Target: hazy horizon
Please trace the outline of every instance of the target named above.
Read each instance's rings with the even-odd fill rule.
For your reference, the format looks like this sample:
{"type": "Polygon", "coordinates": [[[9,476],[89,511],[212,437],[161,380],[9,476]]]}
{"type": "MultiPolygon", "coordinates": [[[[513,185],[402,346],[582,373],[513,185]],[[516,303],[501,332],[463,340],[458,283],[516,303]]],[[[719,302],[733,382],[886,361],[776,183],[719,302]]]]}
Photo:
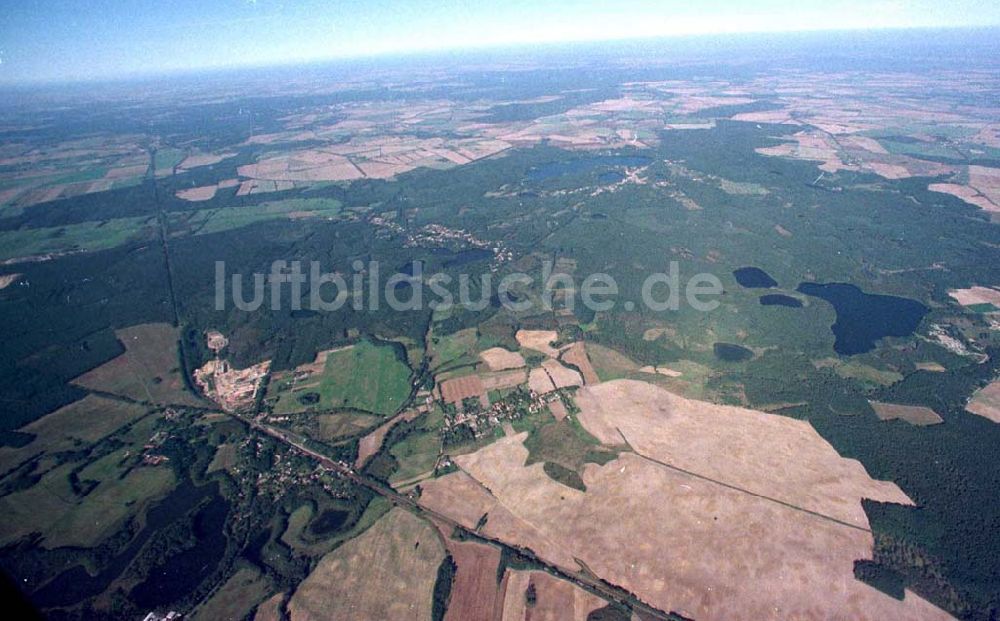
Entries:
{"type": "Polygon", "coordinates": [[[564,0],[537,3],[511,2],[498,7],[479,2],[462,3],[422,0],[399,7],[386,2],[273,2],[269,0],[225,0],[207,5],[186,0],[166,6],[144,0],[130,3],[106,0],[95,2],[43,2],[10,8],[0,39],[0,81],[6,84],[114,79],[167,73],[269,66],[442,52],[483,51],[541,45],[682,38],[696,36],[723,38],[765,34],[930,29],[980,29],[1000,26],[1000,5],[978,0],[964,0],[943,5],[925,0],[870,2],[851,0],[829,3],[806,0],[794,3],[770,0],[755,3],[751,9],[731,0],[714,0],[692,8],[681,3],[632,0],[611,4],[596,0],[570,3],[564,0]]]}

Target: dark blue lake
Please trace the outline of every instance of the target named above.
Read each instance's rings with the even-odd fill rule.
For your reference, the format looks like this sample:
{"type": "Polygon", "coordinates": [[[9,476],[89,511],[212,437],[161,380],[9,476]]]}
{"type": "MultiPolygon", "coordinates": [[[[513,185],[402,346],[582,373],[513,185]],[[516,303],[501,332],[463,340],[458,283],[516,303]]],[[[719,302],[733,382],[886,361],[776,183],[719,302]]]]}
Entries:
{"type": "Polygon", "coordinates": [[[801,308],[803,305],[802,301],[794,297],[781,294],[768,294],[760,297],[759,299],[759,303],[764,306],[781,306],[793,308],[801,308]]]}
{"type": "MultiPolygon", "coordinates": [[[[556,161],[540,165],[531,169],[526,176],[527,180],[536,181],[543,180],[567,175],[584,173],[599,169],[612,169],[618,167],[635,167],[646,166],[652,162],[652,158],[641,156],[592,156],[568,160],[556,161]]],[[[615,176],[604,176],[602,182],[607,183],[621,180],[621,174],[614,171],[608,170],[602,172],[602,176],[614,173],[615,176]]]]}
{"type": "Polygon", "coordinates": [[[836,311],[836,321],[831,327],[835,337],[834,350],[841,355],[861,354],[874,349],[878,340],[889,336],[904,337],[913,334],[928,311],[924,305],[917,301],[901,297],[866,293],[854,285],[843,283],[829,283],[823,284],[804,282],[798,286],[797,291],[829,302],[836,311]]]}
{"type": "Polygon", "coordinates": [[[745,288],[769,288],[777,286],[778,283],[768,274],[762,269],[755,267],[741,267],[732,272],[738,284],[745,288]]]}
{"type": "Polygon", "coordinates": [[[741,362],[749,360],[753,358],[753,351],[736,344],[718,342],[713,345],[713,350],[716,357],[721,360],[729,362],[741,362]]]}
{"type": "MultiPolygon", "coordinates": [[[[219,494],[217,482],[198,487],[186,479],[164,500],[148,511],[145,518],[145,526],[123,551],[111,559],[94,577],[81,565],[76,565],[64,571],[39,590],[32,594],[31,598],[38,606],[53,607],[66,605],[99,595],[126,569],[149,539],[168,524],[179,519],[207,498],[211,497],[216,505],[222,504],[221,509],[225,510],[225,501],[219,494]]],[[[209,554],[214,554],[217,547],[225,547],[225,537],[221,531],[212,534],[218,541],[207,547],[209,554]]]]}

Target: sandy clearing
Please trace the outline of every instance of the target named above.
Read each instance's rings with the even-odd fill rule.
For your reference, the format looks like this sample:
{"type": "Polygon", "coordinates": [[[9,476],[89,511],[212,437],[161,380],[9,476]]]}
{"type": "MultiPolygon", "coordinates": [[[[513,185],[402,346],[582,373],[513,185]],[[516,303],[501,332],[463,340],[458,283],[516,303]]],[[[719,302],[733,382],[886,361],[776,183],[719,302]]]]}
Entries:
{"type": "Polygon", "coordinates": [[[984,417],[996,423],[1000,423],[1000,380],[996,380],[975,393],[966,406],[966,410],[971,413],[984,417]]]}
{"type": "Polygon", "coordinates": [[[209,153],[199,153],[190,155],[183,160],[178,166],[178,168],[187,169],[203,166],[210,166],[221,162],[237,155],[236,153],[223,153],[219,154],[209,153]]]}
{"type": "Polygon", "coordinates": [[[177,197],[181,199],[194,202],[210,200],[214,197],[217,191],[217,185],[212,185],[210,186],[203,186],[179,190],[176,194],[177,197]]]}
{"type": "Polygon", "coordinates": [[[559,351],[550,344],[558,338],[557,332],[551,330],[520,330],[514,335],[520,346],[543,353],[554,358],[559,355],[559,351]]]}
{"type": "Polygon", "coordinates": [[[525,570],[508,570],[503,610],[502,621],[586,621],[590,613],[607,605],[606,601],[586,591],[567,581],[559,579],[544,572],[525,570]],[[529,585],[533,586],[535,593],[535,603],[528,607],[526,597],[529,585]]]}
{"type": "Polygon", "coordinates": [[[545,394],[556,389],[548,373],[542,368],[536,368],[529,371],[528,381],[529,389],[539,394],[545,394]]]}
{"type": "Polygon", "coordinates": [[[668,332],[668,328],[648,328],[643,333],[643,341],[653,341],[658,339],[668,332]]]}
{"type": "Polygon", "coordinates": [[[578,419],[591,434],[607,445],[620,443],[622,435],[639,454],[729,485],[813,511],[862,528],[869,528],[868,521],[860,502],[861,498],[905,504],[913,503],[895,484],[871,479],[859,461],[844,458],[805,421],[738,407],[720,405],[685,398],[648,383],[634,380],[618,380],[580,389],[575,397],[581,410],[578,419]]]}
{"type": "Polygon", "coordinates": [[[1000,290],[991,287],[977,286],[964,289],[948,290],[948,295],[954,299],[963,306],[968,306],[982,304],[991,304],[1000,309],[1000,290]]]}
{"type": "Polygon", "coordinates": [[[549,376],[554,384],[555,388],[563,388],[573,386],[583,386],[583,379],[578,372],[563,365],[555,359],[548,359],[542,362],[542,367],[549,376]]]}
{"type": "Polygon", "coordinates": [[[309,621],[336,618],[363,620],[400,619],[425,620],[431,617],[432,594],[438,567],[444,556],[444,549],[434,528],[405,510],[394,508],[360,536],[347,542],[322,558],[311,574],[301,583],[288,603],[288,610],[292,621],[309,621]]]}
{"type": "Polygon", "coordinates": [[[0,275],[0,290],[4,289],[8,287],[14,283],[20,278],[22,274],[18,273],[14,273],[10,274],[4,274],[0,275]]]}
{"type": "Polygon", "coordinates": [[[582,375],[584,383],[589,384],[595,384],[600,381],[587,354],[586,345],[582,342],[575,342],[568,347],[563,353],[561,358],[563,362],[567,363],[576,367],[582,375]]]}
{"type": "Polygon", "coordinates": [[[774,230],[780,235],[784,237],[791,237],[792,233],[785,228],[779,224],[774,225],[774,230]]]}
{"type": "Polygon", "coordinates": [[[638,368],[640,372],[652,374],[660,374],[669,377],[680,377],[683,373],[666,367],[648,365],[638,368]]]}
{"type": "Polygon", "coordinates": [[[494,347],[481,352],[480,356],[487,365],[493,371],[499,371],[520,368],[526,365],[523,358],[519,353],[510,351],[501,347],[494,347]]]}
{"type": "Polygon", "coordinates": [[[925,407],[869,401],[876,414],[880,420],[887,421],[899,419],[916,426],[925,426],[939,424],[944,422],[942,418],[930,408],[925,407]]]}
{"type": "Polygon", "coordinates": [[[500,556],[500,550],[493,546],[468,541],[464,542],[447,539],[446,545],[457,567],[451,592],[451,598],[444,619],[448,621],[493,621],[493,616],[500,596],[496,579],[500,556]]]}
{"type": "Polygon", "coordinates": [[[450,474],[433,482],[439,487],[451,487],[452,495],[425,492],[420,503],[450,516],[472,504],[489,512],[483,532],[489,536],[532,549],[543,558],[572,571],[579,557],[595,574],[630,591],[653,606],[701,620],[762,619],[830,619],[875,620],[946,619],[950,617],[909,592],[902,603],[854,579],[854,560],[871,557],[873,541],[869,532],[666,467],[629,452],[603,466],[589,463],[583,474],[586,494],[556,483],[545,474],[541,463],[524,466],[528,453],[523,444],[526,433],[512,438],[503,438],[473,454],[456,457],[456,462],[477,484],[450,474]]]}

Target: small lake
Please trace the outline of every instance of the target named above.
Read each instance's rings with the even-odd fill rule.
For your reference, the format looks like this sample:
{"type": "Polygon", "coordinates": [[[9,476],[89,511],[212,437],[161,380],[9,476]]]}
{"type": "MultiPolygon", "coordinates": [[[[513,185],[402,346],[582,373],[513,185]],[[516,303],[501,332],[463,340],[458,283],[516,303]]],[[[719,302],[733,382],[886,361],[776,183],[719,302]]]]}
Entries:
{"type": "Polygon", "coordinates": [[[927,307],[915,300],[894,296],[866,293],[856,286],[845,283],[829,283],[823,284],[804,282],[797,287],[798,292],[825,300],[833,306],[836,312],[836,321],[831,327],[835,337],[834,349],[838,354],[849,355],[864,353],[873,350],[878,340],[887,337],[905,337],[913,334],[928,311],[927,307]]]}
{"type": "Polygon", "coordinates": [[[732,272],[738,284],[745,288],[771,288],[777,286],[778,283],[767,273],[762,269],[755,267],[741,267],[732,272]]]}
{"type": "Polygon", "coordinates": [[[759,303],[764,306],[780,306],[794,308],[801,308],[803,305],[802,301],[794,297],[781,294],[768,294],[760,297],[759,299],[759,303]]]}
{"type": "Polygon", "coordinates": [[[309,529],[312,534],[318,536],[325,536],[339,531],[346,523],[351,516],[349,511],[338,509],[326,509],[316,518],[309,524],[309,529]]]}
{"type": "MultiPolygon", "coordinates": [[[[652,162],[651,158],[643,156],[594,156],[568,160],[556,161],[539,165],[528,171],[526,178],[532,181],[537,181],[575,174],[580,174],[603,168],[630,167],[639,167],[648,165],[652,162]]],[[[623,178],[619,172],[605,170],[600,175],[616,175],[605,177],[602,183],[611,183],[619,181],[623,178]]]]}
{"type": "Polygon", "coordinates": [[[739,345],[728,343],[721,342],[713,344],[713,350],[716,357],[721,360],[728,362],[743,362],[753,358],[753,351],[739,345]]]}

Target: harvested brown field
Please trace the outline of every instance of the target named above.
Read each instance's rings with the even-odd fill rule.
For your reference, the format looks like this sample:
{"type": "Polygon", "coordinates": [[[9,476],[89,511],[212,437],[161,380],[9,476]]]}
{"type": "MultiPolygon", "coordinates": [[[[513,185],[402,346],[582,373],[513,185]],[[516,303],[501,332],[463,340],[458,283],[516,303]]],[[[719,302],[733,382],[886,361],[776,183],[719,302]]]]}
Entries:
{"type": "Polygon", "coordinates": [[[263,159],[254,164],[241,165],[237,170],[240,176],[255,179],[277,181],[341,181],[361,178],[365,175],[347,158],[343,156],[315,149],[316,150],[297,151],[284,155],[263,159]]]}
{"type": "Polygon", "coordinates": [[[969,185],[974,188],[982,195],[987,198],[993,207],[987,211],[1000,212],[1000,168],[994,168],[974,165],[970,165],[968,169],[969,185]]]}
{"type": "Polygon", "coordinates": [[[523,358],[519,353],[510,351],[501,347],[494,347],[483,351],[479,354],[491,371],[499,371],[513,369],[517,369],[525,366],[525,362],[523,358]]]}
{"type": "Polygon", "coordinates": [[[484,407],[488,407],[489,403],[483,383],[477,374],[460,377],[446,380],[441,383],[440,387],[442,399],[447,402],[461,406],[462,400],[472,397],[478,397],[484,407]]]}
{"type": "Polygon", "coordinates": [[[222,153],[218,154],[212,153],[196,153],[188,156],[179,163],[178,168],[183,169],[189,169],[197,167],[214,165],[237,155],[236,153],[222,153]]]}
{"type": "MultiPolygon", "coordinates": [[[[655,607],[701,620],[762,619],[945,619],[949,617],[910,592],[902,603],[853,578],[854,560],[871,557],[873,544],[871,532],[691,473],[666,466],[633,453],[625,453],[603,466],[588,463],[582,475],[588,492],[580,492],[551,480],[540,462],[524,467],[528,454],[523,435],[500,439],[475,453],[455,458],[463,471],[426,482],[420,502],[473,528],[483,513],[489,514],[482,532],[488,536],[534,550],[541,558],[572,571],[579,571],[578,559],[599,577],[623,587],[655,607]]],[[[809,472],[817,465],[806,463],[800,468],[809,472]]],[[[700,435],[709,437],[715,429],[705,429],[700,435]]],[[[799,468],[793,460],[782,469],[799,468]]],[[[852,500],[860,508],[860,496],[852,500]]]]}
{"type": "Polygon", "coordinates": [[[582,342],[575,342],[564,351],[561,358],[562,361],[575,367],[579,370],[582,375],[585,384],[595,384],[600,381],[587,354],[586,345],[582,342]]]}
{"type": "Polygon", "coordinates": [[[385,437],[389,430],[398,423],[412,420],[421,414],[418,410],[413,409],[402,412],[359,440],[358,455],[355,462],[355,467],[359,469],[364,466],[371,457],[380,450],[385,437]]]}
{"type": "Polygon", "coordinates": [[[499,598],[497,579],[497,570],[500,560],[500,550],[494,546],[467,541],[463,542],[446,538],[446,545],[457,567],[451,592],[451,597],[444,619],[448,621],[493,621],[499,598]]]}
{"type": "Polygon", "coordinates": [[[283,592],[276,593],[258,606],[252,621],[282,621],[281,607],[287,594],[283,592]]]}
{"type": "Polygon", "coordinates": [[[211,185],[209,186],[202,186],[180,190],[175,194],[179,199],[196,202],[211,200],[215,195],[217,191],[217,185],[211,185]]]}
{"type": "Polygon", "coordinates": [[[732,486],[866,529],[869,523],[858,499],[863,498],[906,504],[913,504],[895,484],[871,479],[859,461],[844,458],[805,421],[733,406],[726,406],[685,398],[648,383],[630,380],[620,380],[582,389],[576,394],[580,423],[595,437],[607,444],[621,443],[623,437],[639,454],[732,486]]]}
{"type": "Polygon", "coordinates": [[[947,294],[963,306],[970,306],[984,304],[991,304],[1000,310],[1000,289],[990,287],[978,286],[974,286],[969,288],[963,289],[949,290],[947,294]]]}
{"type": "Polygon", "coordinates": [[[966,406],[966,410],[972,413],[986,418],[996,423],[1000,423],[1000,380],[996,380],[975,393],[966,406]]]}
{"type": "Polygon", "coordinates": [[[507,570],[502,621],[587,621],[589,613],[607,605],[607,601],[588,592],[567,581],[562,580],[542,571],[522,570],[507,570]],[[534,592],[534,602],[529,605],[526,596],[530,587],[534,592]]]}
{"type": "Polygon", "coordinates": [[[463,471],[459,470],[425,482],[422,486],[420,504],[432,508],[446,508],[445,514],[470,529],[474,529],[481,518],[495,508],[496,500],[481,483],[463,471]]]}
{"type": "Polygon", "coordinates": [[[484,373],[479,376],[486,391],[505,388],[511,388],[524,383],[527,381],[528,373],[526,369],[521,368],[511,370],[492,373],[484,373]]]}
{"type": "Polygon", "coordinates": [[[857,461],[842,458],[806,422],[750,410],[684,399],[644,382],[623,380],[583,388],[576,394],[583,426],[605,444],[619,445],[626,439],[636,453],[627,452],[605,465],[587,464],[582,474],[587,492],[580,492],[549,479],[540,462],[527,466],[526,434],[500,439],[474,453],[454,458],[462,470],[426,483],[421,502],[472,527],[487,512],[484,534],[534,550],[540,557],[571,570],[578,570],[577,558],[597,575],[632,592],[651,605],[700,620],[761,619],[945,619],[950,617],[910,592],[901,602],[853,578],[854,561],[871,557],[874,543],[860,499],[909,504],[909,500],[894,484],[872,480],[857,461]]]}
{"type": "Polygon", "coordinates": [[[322,558],[314,570],[298,587],[287,606],[291,621],[307,621],[335,618],[364,620],[407,619],[423,621],[431,617],[432,596],[438,568],[446,554],[435,528],[403,509],[395,508],[358,537],[347,542],[322,558]]]}
{"type": "Polygon", "coordinates": [[[930,361],[925,362],[917,362],[915,366],[917,370],[927,371],[934,372],[943,372],[947,369],[938,362],[930,361]]]}
{"type": "Polygon", "coordinates": [[[520,330],[516,333],[515,338],[522,347],[534,350],[542,353],[554,358],[559,355],[559,351],[550,344],[558,338],[556,331],[546,330],[520,330]]]}
{"type": "Polygon", "coordinates": [[[939,424],[944,422],[942,418],[930,408],[919,406],[885,403],[871,401],[869,402],[879,419],[884,421],[897,420],[902,420],[916,426],[925,426],[939,424]]]}
{"type": "Polygon", "coordinates": [[[124,396],[135,400],[163,404],[193,405],[197,406],[205,404],[187,390],[180,370],[177,329],[165,323],[136,325],[116,331],[116,335],[127,350],[116,358],[74,379],[73,383],[86,388],[124,396]]]}
{"type": "Polygon", "coordinates": [[[558,421],[565,419],[568,415],[566,408],[561,399],[554,399],[548,403],[548,408],[554,418],[558,421]]]}
{"type": "Polygon", "coordinates": [[[563,365],[555,359],[549,359],[542,362],[542,368],[548,374],[556,388],[563,388],[583,385],[583,380],[580,373],[563,365]]]}
{"type": "Polygon", "coordinates": [[[542,368],[535,368],[530,371],[528,379],[529,389],[539,394],[545,394],[556,389],[549,374],[542,368]]]}
{"type": "Polygon", "coordinates": [[[979,191],[969,186],[952,183],[936,183],[928,185],[928,189],[933,192],[948,194],[956,197],[967,203],[978,207],[986,211],[990,211],[995,212],[1000,211],[1000,207],[996,205],[979,191]]]}

